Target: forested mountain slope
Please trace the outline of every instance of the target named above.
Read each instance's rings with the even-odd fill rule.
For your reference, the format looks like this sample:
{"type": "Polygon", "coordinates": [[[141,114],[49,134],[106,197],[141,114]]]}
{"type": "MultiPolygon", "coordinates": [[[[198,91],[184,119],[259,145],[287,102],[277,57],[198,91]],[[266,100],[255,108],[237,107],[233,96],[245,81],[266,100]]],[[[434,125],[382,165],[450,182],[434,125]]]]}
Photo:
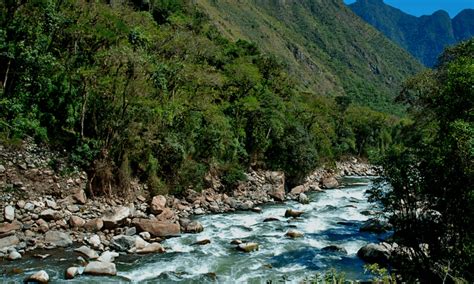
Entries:
{"type": "Polygon", "coordinates": [[[207,186],[205,177],[213,176],[221,179],[225,188],[230,188],[243,179],[249,167],[284,171],[289,182],[295,184],[319,165],[346,155],[379,156],[397,136],[399,119],[365,106],[396,112],[391,100],[404,78],[421,67],[401,49],[392,44],[374,29],[360,20],[339,1],[295,1],[281,2],[261,1],[246,5],[242,2],[201,2],[199,10],[193,1],[158,0],[150,1],[38,1],[0,1],[0,143],[13,144],[27,136],[54,147],[67,150],[73,163],[89,174],[89,194],[126,194],[131,178],[148,184],[151,192],[168,192],[178,194],[188,188],[199,190],[207,186]],[[236,32],[216,29],[215,24],[224,27],[220,17],[240,23],[230,27],[236,32]],[[256,32],[236,20],[252,19],[261,28],[256,32]],[[306,79],[307,87],[301,87],[301,79],[306,79]],[[287,66],[280,64],[278,58],[285,59],[287,66]],[[294,77],[286,71],[292,69],[294,77]]]}
{"type": "Polygon", "coordinates": [[[232,39],[242,38],[254,42],[266,52],[278,55],[287,64],[293,75],[301,80],[306,90],[321,94],[347,94],[357,102],[364,105],[369,105],[378,109],[393,110],[392,98],[399,90],[400,83],[414,72],[421,70],[421,66],[412,57],[354,14],[339,0],[318,1],[310,0],[288,0],[284,1],[270,0],[235,1],[227,0],[196,0],[225,35],[232,39]]]}
{"type": "Polygon", "coordinates": [[[436,62],[438,57],[445,48],[456,43],[470,38],[474,36],[474,10],[470,9],[464,10],[451,20],[447,12],[443,11],[438,11],[431,15],[418,17],[410,15],[398,9],[386,4],[381,0],[359,0],[349,6],[356,14],[383,33],[389,38],[407,50],[415,57],[428,66],[433,66],[436,62]]]}

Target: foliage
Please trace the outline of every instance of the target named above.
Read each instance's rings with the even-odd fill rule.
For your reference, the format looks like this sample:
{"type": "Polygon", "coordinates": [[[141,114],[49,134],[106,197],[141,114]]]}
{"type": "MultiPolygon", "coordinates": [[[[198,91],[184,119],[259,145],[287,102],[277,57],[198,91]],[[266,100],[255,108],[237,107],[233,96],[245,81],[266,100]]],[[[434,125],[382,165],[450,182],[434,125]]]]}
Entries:
{"type": "Polygon", "coordinates": [[[446,50],[440,58],[438,66],[435,70],[423,73],[407,82],[406,88],[399,98],[409,104],[413,122],[404,125],[401,138],[388,150],[383,162],[387,178],[392,186],[392,190],[377,193],[391,214],[397,240],[400,244],[413,250],[413,258],[403,268],[405,273],[428,282],[456,281],[460,277],[470,282],[474,281],[474,232],[472,224],[474,220],[474,209],[471,205],[474,201],[474,125],[474,39],[446,50]]]}
{"type": "Polygon", "coordinates": [[[244,172],[250,167],[284,170],[290,183],[296,183],[318,165],[344,155],[379,155],[391,140],[386,136],[398,123],[389,116],[354,104],[348,99],[339,98],[337,103],[332,98],[301,91],[277,57],[264,54],[255,43],[243,40],[231,41],[225,38],[191,1],[71,1],[25,1],[13,0],[0,3],[0,132],[9,139],[32,136],[52,146],[68,149],[73,162],[87,172],[89,177],[89,194],[127,194],[129,180],[135,176],[147,184],[152,192],[178,194],[189,187],[198,190],[206,186],[204,177],[211,172],[221,178],[229,189],[245,178],[244,172]]]}

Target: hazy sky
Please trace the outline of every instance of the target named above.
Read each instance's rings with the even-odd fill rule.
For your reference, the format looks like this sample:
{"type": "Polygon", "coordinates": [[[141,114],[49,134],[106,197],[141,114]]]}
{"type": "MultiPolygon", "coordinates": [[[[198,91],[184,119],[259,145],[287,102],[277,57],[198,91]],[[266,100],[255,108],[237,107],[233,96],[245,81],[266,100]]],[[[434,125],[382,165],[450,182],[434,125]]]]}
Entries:
{"type": "MultiPolygon", "coordinates": [[[[416,15],[416,16],[432,14],[434,12],[441,9],[445,10],[453,17],[457,15],[461,10],[468,8],[474,9],[474,0],[385,0],[384,2],[390,5],[398,8],[409,14],[416,15]]],[[[347,3],[351,3],[355,2],[355,0],[343,0],[347,3]]]]}

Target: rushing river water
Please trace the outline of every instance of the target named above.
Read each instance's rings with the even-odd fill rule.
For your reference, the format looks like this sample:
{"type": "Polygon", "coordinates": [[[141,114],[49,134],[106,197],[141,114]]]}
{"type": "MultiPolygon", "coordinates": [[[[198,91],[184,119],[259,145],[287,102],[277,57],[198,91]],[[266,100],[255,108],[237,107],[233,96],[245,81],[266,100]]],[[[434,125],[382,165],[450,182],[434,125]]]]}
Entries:
{"type": "MultiPolygon", "coordinates": [[[[199,283],[207,282],[230,283],[264,283],[268,280],[291,282],[299,282],[334,268],[345,273],[347,278],[361,280],[371,278],[364,274],[363,263],[356,255],[359,248],[370,242],[376,242],[383,236],[370,233],[359,232],[360,225],[370,217],[360,214],[366,210],[380,210],[368,202],[364,192],[371,186],[371,179],[360,177],[343,178],[344,188],[308,194],[311,203],[304,205],[294,202],[263,206],[263,213],[243,212],[200,216],[196,218],[203,224],[205,230],[199,234],[186,234],[178,238],[167,239],[162,245],[167,249],[167,253],[142,256],[121,256],[116,262],[119,276],[110,278],[79,276],[73,282],[102,283],[133,282],[166,283],[170,282],[199,283]],[[260,243],[259,251],[248,253],[238,252],[230,242],[235,239],[260,243]],[[287,208],[306,211],[302,218],[294,219],[283,218],[287,208]],[[293,229],[306,233],[303,238],[291,239],[284,236],[287,231],[293,229]],[[348,253],[328,252],[321,249],[330,245],[343,246],[348,253]],[[212,240],[210,244],[202,246],[193,245],[193,243],[204,239],[212,240]],[[273,222],[262,222],[266,217],[277,217],[281,221],[273,222]]],[[[77,254],[69,251],[57,252],[45,260],[28,259],[12,262],[2,262],[3,281],[16,283],[28,274],[39,269],[46,269],[54,283],[64,281],[63,275],[66,268],[77,263],[77,254]],[[24,269],[21,273],[12,275],[11,271],[16,267],[24,269]]]]}

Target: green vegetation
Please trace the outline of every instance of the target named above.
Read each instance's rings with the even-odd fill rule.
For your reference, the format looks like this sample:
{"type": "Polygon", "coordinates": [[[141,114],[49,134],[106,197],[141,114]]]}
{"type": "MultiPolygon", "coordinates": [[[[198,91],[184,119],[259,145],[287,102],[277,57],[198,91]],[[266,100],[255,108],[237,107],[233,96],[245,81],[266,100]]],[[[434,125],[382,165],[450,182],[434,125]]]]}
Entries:
{"type": "Polygon", "coordinates": [[[464,279],[470,283],[474,280],[474,209],[473,205],[474,199],[474,40],[470,40],[444,52],[435,70],[425,72],[408,81],[400,99],[409,104],[411,111],[412,123],[405,125],[402,138],[388,150],[383,162],[387,177],[392,187],[390,191],[374,190],[375,196],[384,202],[386,208],[392,215],[391,221],[395,228],[395,240],[412,252],[411,259],[402,259],[400,263],[402,274],[411,278],[407,278],[410,283],[416,278],[428,283],[455,283],[464,279]]]}
{"type": "Polygon", "coordinates": [[[311,93],[334,96],[346,94],[352,101],[379,111],[397,114],[403,113],[403,107],[393,103],[393,98],[399,93],[401,84],[406,78],[422,70],[422,66],[405,51],[379,33],[373,28],[351,12],[341,0],[314,1],[310,0],[288,1],[261,0],[257,1],[209,0],[197,0],[197,2],[226,36],[234,40],[245,39],[254,42],[266,52],[274,54],[283,61],[297,81],[299,87],[311,93]]]}
{"type": "Polygon", "coordinates": [[[223,37],[205,15],[189,2],[157,0],[108,4],[104,1],[12,1],[0,3],[1,22],[0,37],[0,78],[2,84],[0,106],[0,129],[3,139],[16,139],[28,135],[51,145],[69,149],[72,161],[88,172],[90,194],[126,194],[129,179],[136,177],[147,183],[153,192],[178,193],[187,188],[201,189],[206,186],[203,176],[209,173],[218,175],[229,188],[245,177],[244,172],[249,166],[286,171],[290,184],[295,183],[319,164],[347,154],[370,155],[384,151],[397,122],[397,118],[351,103],[349,98],[340,96],[337,100],[300,91],[277,58],[262,53],[256,45],[244,40],[230,41],[223,37]]]}
{"type": "Polygon", "coordinates": [[[465,9],[452,19],[446,11],[439,11],[429,16],[416,17],[405,13],[398,9],[386,4],[382,1],[378,0],[359,0],[348,6],[358,15],[381,32],[386,36],[405,49],[427,66],[435,66],[438,57],[445,48],[461,41],[471,39],[474,35],[474,9],[465,9]]]}

